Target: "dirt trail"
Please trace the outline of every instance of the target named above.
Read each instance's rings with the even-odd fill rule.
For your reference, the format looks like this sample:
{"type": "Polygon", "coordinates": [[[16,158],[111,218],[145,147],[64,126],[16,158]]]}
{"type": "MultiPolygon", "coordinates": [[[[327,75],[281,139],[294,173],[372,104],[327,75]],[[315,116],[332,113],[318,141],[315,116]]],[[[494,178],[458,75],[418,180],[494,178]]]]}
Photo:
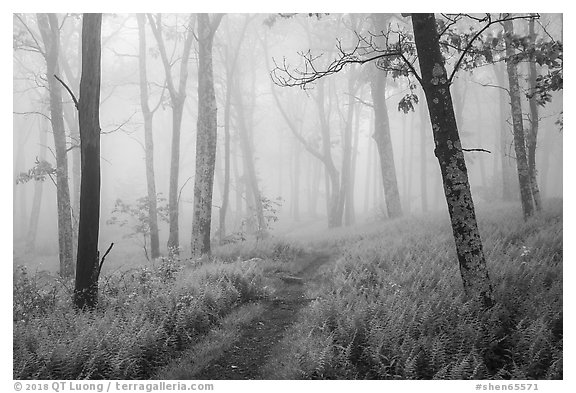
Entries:
{"type": "Polygon", "coordinates": [[[228,379],[266,379],[261,367],[268,362],[274,353],[273,349],[283,337],[288,327],[295,322],[298,312],[313,300],[305,297],[306,285],[312,281],[319,267],[329,261],[330,255],[326,253],[318,252],[305,255],[297,263],[303,267],[296,275],[278,274],[278,286],[272,299],[265,301],[265,311],[249,325],[244,328],[239,339],[216,360],[204,367],[200,372],[195,375],[195,379],[217,380],[228,379]]]}

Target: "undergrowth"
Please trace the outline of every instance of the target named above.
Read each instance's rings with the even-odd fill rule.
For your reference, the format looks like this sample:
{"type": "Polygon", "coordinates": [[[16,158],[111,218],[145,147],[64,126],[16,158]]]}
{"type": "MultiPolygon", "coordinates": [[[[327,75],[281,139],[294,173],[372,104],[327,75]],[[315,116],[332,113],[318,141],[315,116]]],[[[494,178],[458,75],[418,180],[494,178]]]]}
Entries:
{"type": "Polygon", "coordinates": [[[288,366],[278,370],[276,378],[348,379],[562,379],[563,338],[562,289],[562,204],[555,204],[525,223],[518,213],[500,210],[480,215],[480,229],[497,304],[488,311],[479,310],[464,299],[451,230],[446,219],[437,216],[393,221],[352,238],[338,237],[335,241],[342,251],[341,259],[324,271],[324,285],[314,295],[317,299],[281,343],[286,352],[281,362],[288,366]]]}
{"type": "Polygon", "coordinates": [[[27,271],[25,267],[19,267],[14,273],[13,379],[145,379],[188,347],[194,344],[220,324],[224,317],[241,305],[256,301],[267,296],[262,270],[264,263],[260,260],[245,261],[244,254],[272,260],[285,260],[302,251],[289,243],[268,241],[263,247],[243,248],[246,252],[235,254],[241,258],[225,258],[229,250],[215,250],[216,257],[208,262],[192,265],[175,259],[162,258],[154,264],[108,275],[100,280],[99,308],[91,312],[76,312],[71,301],[73,283],[54,279],[49,280],[27,271]]]}

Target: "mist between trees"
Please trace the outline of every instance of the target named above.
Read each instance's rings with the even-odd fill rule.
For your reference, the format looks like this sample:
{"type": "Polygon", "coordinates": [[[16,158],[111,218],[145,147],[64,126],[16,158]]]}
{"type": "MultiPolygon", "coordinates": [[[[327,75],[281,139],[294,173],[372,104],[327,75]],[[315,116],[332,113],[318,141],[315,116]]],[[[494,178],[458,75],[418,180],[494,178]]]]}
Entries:
{"type": "MultiPolygon", "coordinates": [[[[149,261],[162,255],[202,256],[219,244],[310,230],[321,230],[442,210],[450,214],[465,290],[490,302],[489,278],[482,272],[484,257],[476,227],[475,206],[505,202],[527,219],[542,206],[541,200],[562,196],[562,16],[557,14],[256,14],[177,14],[103,15],[100,30],[89,35],[81,14],[14,14],[14,230],[15,264],[21,262],[70,277],[84,259],[89,266],[75,277],[90,276],[85,289],[97,282],[104,252],[113,241],[116,253],[136,253],[149,261]],[[102,182],[82,194],[95,204],[82,213],[81,183],[90,175],[102,182]],[[100,38],[91,44],[102,53],[91,62],[102,69],[89,69],[86,59],[96,50],[83,51],[96,34],[100,38]],[[85,79],[98,74],[99,87],[85,79]],[[83,107],[91,94],[93,112],[83,107]],[[89,238],[88,249],[77,243],[89,238]]],[[[125,266],[141,263],[129,258],[125,266]]]]}

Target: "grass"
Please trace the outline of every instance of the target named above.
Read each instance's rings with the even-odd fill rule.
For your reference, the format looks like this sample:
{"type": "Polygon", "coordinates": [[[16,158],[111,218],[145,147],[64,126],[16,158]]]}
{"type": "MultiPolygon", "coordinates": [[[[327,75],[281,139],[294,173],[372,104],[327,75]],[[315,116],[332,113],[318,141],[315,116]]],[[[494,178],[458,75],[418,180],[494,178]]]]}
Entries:
{"type": "Polygon", "coordinates": [[[213,257],[192,261],[162,259],[156,263],[108,274],[101,279],[99,308],[92,312],[77,313],[71,305],[71,282],[57,281],[51,276],[18,268],[14,276],[13,379],[103,379],[188,378],[233,345],[244,327],[263,311],[259,301],[271,295],[269,272],[298,272],[298,267],[294,260],[308,251],[322,249],[339,254],[335,261],[320,268],[321,277],[309,286],[307,297],[316,299],[298,317],[274,352],[277,356],[264,366],[274,378],[304,379],[559,379],[563,378],[562,239],[562,203],[550,203],[544,211],[524,223],[519,212],[501,207],[479,212],[479,224],[497,304],[488,311],[479,310],[464,299],[451,230],[445,214],[402,219],[336,230],[300,242],[271,238],[226,245],[214,250],[213,257]]]}
{"type": "Polygon", "coordinates": [[[480,213],[480,227],[495,293],[497,305],[489,311],[478,310],[464,299],[449,222],[436,216],[394,221],[351,236],[336,236],[334,247],[340,247],[342,256],[334,265],[325,267],[323,283],[311,296],[318,298],[283,339],[284,356],[276,361],[285,367],[268,367],[277,370],[275,378],[343,379],[561,379],[563,346],[562,301],[562,204],[552,204],[544,212],[524,223],[518,213],[502,210],[480,213]]]}
{"type": "Polygon", "coordinates": [[[218,250],[214,259],[192,265],[183,261],[164,259],[155,264],[114,273],[101,279],[99,306],[94,312],[76,312],[71,303],[71,282],[47,280],[42,275],[29,273],[25,267],[17,268],[14,277],[13,379],[140,379],[149,378],[173,359],[204,340],[212,332],[229,323],[226,318],[238,310],[268,296],[263,270],[282,267],[289,255],[300,252],[298,247],[271,239],[262,247],[246,248],[245,257],[257,255],[265,260],[258,259],[231,261],[231,251],[218,250]]]}

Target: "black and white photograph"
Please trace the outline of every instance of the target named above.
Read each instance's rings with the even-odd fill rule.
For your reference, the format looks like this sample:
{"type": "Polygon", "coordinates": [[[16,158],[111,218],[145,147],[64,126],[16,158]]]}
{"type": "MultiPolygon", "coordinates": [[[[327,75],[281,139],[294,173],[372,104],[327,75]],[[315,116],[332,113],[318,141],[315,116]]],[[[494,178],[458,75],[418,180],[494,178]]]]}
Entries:
{"type": "MultiPolygon", "coordinates": [[[[386,3],[369,12],[336,12],[309,4],[311,12],[263,12],[200,12],[192,2],[179,13],[134,6],[135,12],[72,13],[83,6],[37,7],[40,12],[12,12],[12,238],[5,248],[12,251],[12,344],[12,381],[6,386],[14,391],[229,391],[233,385],[217,385],[227,380],[286,380],[377,380],[368,390],[386,391],[386,381],[431,381],[419,391],[449,391],[451,380],[468,381],[456,391],[515,390],[565,391],[563,373],[563,137],[563,12],[540,12],[536,3],[527,12],[467,13],[386,13],[386,3]]],[[[323,389],[317,385],[303,385],[305,391],[323,389]]]]}

